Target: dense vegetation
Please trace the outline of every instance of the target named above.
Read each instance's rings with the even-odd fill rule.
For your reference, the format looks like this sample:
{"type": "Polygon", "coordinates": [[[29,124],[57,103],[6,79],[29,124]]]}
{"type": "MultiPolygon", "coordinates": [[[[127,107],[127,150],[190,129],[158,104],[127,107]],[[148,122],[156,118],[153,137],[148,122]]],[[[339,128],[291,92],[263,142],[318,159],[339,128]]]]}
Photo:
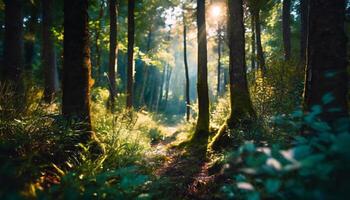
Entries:
{"type": "Polygon", "coordinates": [[[349,59],[347,39],[350,35],[350,4],[345,0],[175,0],[0,0],[0,199],[250,199],[347,199],[350,195],[350,161],[349,80],[349,59]]]}

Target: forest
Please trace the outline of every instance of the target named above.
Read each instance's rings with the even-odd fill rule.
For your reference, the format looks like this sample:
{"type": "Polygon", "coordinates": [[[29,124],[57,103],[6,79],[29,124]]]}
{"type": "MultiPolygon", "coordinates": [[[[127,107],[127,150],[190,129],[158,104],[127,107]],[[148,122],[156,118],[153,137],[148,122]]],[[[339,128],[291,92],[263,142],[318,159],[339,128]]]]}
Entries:
{"type": "Polygon", "coordinates": [[[251,200],[270,199],[350,199],[350,160],[349,73],[350,1],[346,0],[0,0],[0,200],[43,199],[122,199],[188,200],[243,199],[251,200]]]}

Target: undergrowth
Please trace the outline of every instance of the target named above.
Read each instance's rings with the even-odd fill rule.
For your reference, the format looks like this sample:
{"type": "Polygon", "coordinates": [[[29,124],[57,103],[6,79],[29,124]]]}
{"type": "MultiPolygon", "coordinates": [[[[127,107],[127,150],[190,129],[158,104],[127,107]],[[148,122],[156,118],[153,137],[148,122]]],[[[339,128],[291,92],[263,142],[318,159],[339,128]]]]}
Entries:
{"type": "Polygon", "coordinates": [[[149,150],[151,141],[160,138],[162,133],[154,133],[157,128],[151,117],[132,111],[126,111],[118,107],[113,115],[105,108],[108,96],[106,90],[97,89],[93,92],[92,115],[94,130],[105,149],[105,153],[96,159],[90,153],[89,146],[77,142],[75,138],[79,136],[80,132],[67,126],[63,119],[59,116],[58,104],[46,105],[41,100],[42,92],[38,89],[33,89],[27,93],[38,98],[28,97],[26,109],[20,112],[16,112],[14,107],[6,107],[15,97],[3,86],[1,93],[6,94],[0,97],[0,159],[1,163],[0,172],[1,188],[0,195],[1,199],[17,199],[28,198],[51,199],[133,199],[137,197],[148,197],[140,192],[150,179],[148,175],[152,169],[140,166],[146,166],[145,152],[149,150]],[[138,122],[141,118],[146,125],[138,122]]]}

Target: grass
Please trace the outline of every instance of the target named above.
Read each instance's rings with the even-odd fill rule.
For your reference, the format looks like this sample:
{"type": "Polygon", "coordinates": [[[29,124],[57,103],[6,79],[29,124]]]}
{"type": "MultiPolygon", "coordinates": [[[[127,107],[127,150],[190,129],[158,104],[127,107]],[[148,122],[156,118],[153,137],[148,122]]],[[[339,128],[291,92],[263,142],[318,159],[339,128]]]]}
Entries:
{"type": "Polygon", "coordinates": [[[105,148],[105,153],[96,159],[90,154],[89,147],[75,142],[74,138],[79,135],[79,132],[65,126],[64,120],[60,118],[57,105],[49,109],[40,102],[41,92],[34,94],[39,98],[31,98],[30,109],[26,109],[24,113],[17,113],[5,114],[6,110],[13,109],[4,107],[14,98],[8,95],[6,100],[2,95],[1,103],[0,134],[2,139],[0,143],[0,158],[2,165],[0,171],[0,178],[7,186],[1,184],[0,198],[7,199],[24,197],[31,198],[35,197],[52,199],[81,198],[92,198],[96,196],[102,199],[121,198],[128,199],[138,197],[143,186],[148,180],[153,167],[146,163],[151,159],[146,156],[151,148],[151,143],[163,139],[166,129],[158,125],[149,114],[126,111],[119,108],[113,115],[105,107],[105,103],[108,97],[105,90],[94,91],[94,100],[92,104],[92,116],[95,133],[105,148]]]}

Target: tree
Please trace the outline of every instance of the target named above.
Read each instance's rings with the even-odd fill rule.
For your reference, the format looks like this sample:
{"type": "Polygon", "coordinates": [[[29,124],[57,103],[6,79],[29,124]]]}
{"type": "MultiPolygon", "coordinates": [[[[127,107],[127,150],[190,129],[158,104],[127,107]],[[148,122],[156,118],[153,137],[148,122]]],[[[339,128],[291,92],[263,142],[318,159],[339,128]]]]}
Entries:
{"type": "Polygon", "coordinates": [[[34,60],[35,50],[36,34],[38,27],[38,6],[39,2],[34,0],[29,2],[30,10],[30,17],[27,24],[26,23],[27,30],[24,37],[25,39],[24,47],[25,59],[25,67],[26,75],[30,80],[31,78],[32,72],[33,58],[34,60]]]}
{"type": "Polygon", "coordinates": [[[283,36],[284,52],[284,56],[286,61],[290,60],[291,54],[291,39],[290,37],[291,33],[290,20],[291,4],[291,0],[283,0],[283,5],[282,22],[283,36]]]}
{"type": "Polygon", "coordinates": [[[98,10],[97,25],[94,26],[95,28],[94,38],[95,42],[94,41],[95,49],[95,56],[93,57],[95,62],[96,67],[98,68],[97,81],[98,84],[102,84],[103,76],[103,69],[101,61],[102,54],[101,43],[100,45],[102,25],[102,21],[104,14],[105,1],[103,0],[101,1],[100,2],[100,6],[98,10]]]}
{"type": "Polygon", "coordinates": [[[116,66],[116,61],[118,49],[117,40],[117,4],[116,0],[110,0],[109,2],[110,22],[110,36],[109,65],[108,77],[109,79],[110,99],[110,107],[112,112],[115,106],[116,86],[116,70],[115,72],[116,66]]]}
{"type": "Polygon", "coordinates": [[[243,122],[247,120],[255,119],[256,115],[252,105],[248,88],[246,74],[245,49],[245,37],[243,13],[243,0],[228,0],[228,10],[229,14],[228,21],[228,26],[229,46],[230,52],[229,56],[230,92],[230,114],[224,125],[220,129],[216,135],[211,142],[210,146],[213,150],[229,145],[230,141],[228,137],[228,129],[232,129],[237,128],[238,123],[243,122]]]}
{"type": "Polygon", "coordinates": [[[261,29],[260,12],[260,8],[258,7],[254,12],[254,18],[255,24],[256,38],[257,52],[257,56],[258,66],[260,70],[262,70],[263,73],[266,72],[266,68],[264,54],[262,46],[261,37],[261,29]]]}
{"type": "Polygon", "coordinates": [[[42,62],[44,70],[45,87],[44,92],[44,99],[47,103],[51,103],[54,99],[54,94],[58,91],[58,86],[56,62],[54,42],[52,30],[53,12],[53,0],[42,0],[42,17],[43,33],[42,38],[43,36],[42,47],[42,62]]]}
{"type": "Polygon", "coordinates": [[[220,24],[220,22],[218,22],[217,35],[217,44],[218,42],[217,51],[218,56],[217,65],[217,96],[219,97],[221,93],[221,61],[221,57],[222,41],[222,28],[220,24]]]}
{"type": "MultiPolygon", "coordinates": [[[[144,63],[142,63],[143,73],[143,77],[140,94],[139,95],[139,102],[138,100],[139,105],[144,105],[145,103],[145,97],[144,99],[146,87],[148,79],[149,79],[150,67],[148,66],[144,63]]],[[[153,35],[152,26],[149,29],[147,36],[147,40],[146,51],[147,53],[151,50],[152,36],[153,35]]]]}
{"type": "Polygon", "coordinates": [[[88,24],[88,0],[78,0],[74,1],[68,0],[64,0],[64,52],[63,75],[63,85],[62,108],[63,115],[67,120],[82,123],[80,128],[83,132],[81,141],[86,141],[93,136],[92,129],[90,111],[90,96],[91,74],[91,69],[88,24]]]}
{"type": "Polygon", "coordinates": [[[207,76],[208,72],[207,65],[207,35],[206,31],[205,10],[205,0],[197,0],[197,27],[198,33],[197,31],[198,51],[198,69],[197,74],[198,72],[197,82],[198,104],[198,116],[196,130],[193,138],[206,138],[209,133],[209,104],[208,83],[207,76]]]}
{"type": "MultiPolygon", "coordinates": [[[[304,112],[308,114],[322,110],[318,118],[324,122],[327,122],[332,128],[336,129],[345,126],[339,126],[339,119],[348,118],[347,96],[348,92],[347,61],[347,40],[344,29],[345,11],[345,0],[334,0],[330,1],[322,0],[309,0],[309,17],[308,42],[306,74],[304,96],[304,112]]],[[[341,124],[348,123],[341,120],[341,124]]]]}
{"type": "Polygon", "coordinates": [[[251,27],[252,31],[251,40],[251,69],[254,70],[255,70],[256,66],[256,36],[255,25],[255,21],[252,13],[254,12],[250,12],[251,14],[251,27]]]}
{"type": "Polygon", "coordinates": [[[183,49],[184,57],[185,75],[185,82],[186,80],[185,87],[186,105],[186,120],[189,121],[190,117],[190,90],[189,73],[187,55],[187,28],[185,12],[185,8],[184,6],[182,16],[183,14],[183,45],[184,45],[183,49]]]}
{"type": "Polygon", "coordinates": [[[308,1],[310,0],[300,0],[300,21],[301,25],[300,34],[300,61],[301,65],[304,65],[306,62],[306,57],[307,41],[308,23],[308,1]]]}
{"type": "Polygon", "coordinates": [[[23,19],[22,14],[23,0],[5,0],[5,23],[4,46],[4,57],[3,76],[3,80],[12,86],[18,95],[22,94],[23,86],[22,76],[23,70],[23,19]]]}
{"type": "Polygon", "coordinates": [[[166,66],[166,72],[165,87],[165,106],[166,106],[168,102],[169,94],[170,82],[173,68],[171,67],[173,66],[170,66],[169,62],[166,66]]]}
{"type": "Polygon", "coordinates": [[[127,50],[128,54],[127,73],[127,84],[126,99],[127,97],[126,103],[126,107],[129,109],[133,107],[133,59],[134,49],[135,25],[134,17],[135,1],[133,0],[129,0],[128,3],[128,45],[127,50]]]}

